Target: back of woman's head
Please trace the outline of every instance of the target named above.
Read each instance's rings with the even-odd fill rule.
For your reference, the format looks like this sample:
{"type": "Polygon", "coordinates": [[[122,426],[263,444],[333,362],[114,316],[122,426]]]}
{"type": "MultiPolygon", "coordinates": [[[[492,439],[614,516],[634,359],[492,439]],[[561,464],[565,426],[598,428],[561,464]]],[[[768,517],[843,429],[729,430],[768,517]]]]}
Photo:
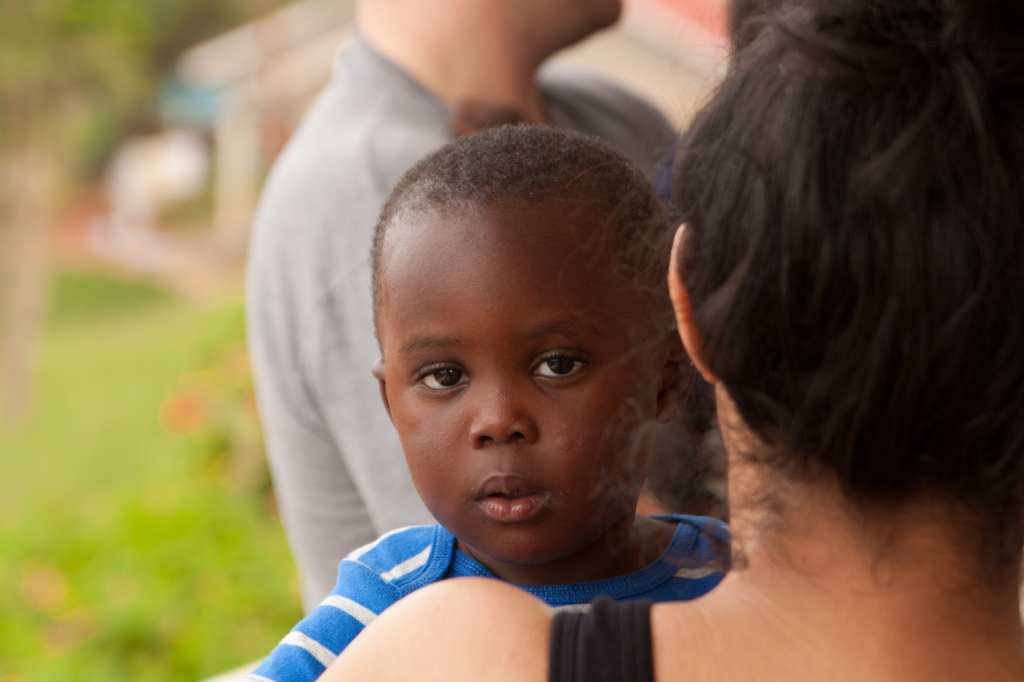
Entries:
{"type": "Polygon", "coordinates": [[[743,419],[767,445],[761,457],[791,477],[835,474],[848,497],[863,505],[887,507],[923,500],[946,500],[971,513],[983,535],[990,566],[1011,567],[1024,541],[1024,114],[1024,4],[1016,0],[834,0],[830,2],[764,2],[765,14],[747,17],[728,77],[683,140],[677,165],[676,195],[688,229],[681,274],[690,295],[709,366],[722,381],[743,419]]]}

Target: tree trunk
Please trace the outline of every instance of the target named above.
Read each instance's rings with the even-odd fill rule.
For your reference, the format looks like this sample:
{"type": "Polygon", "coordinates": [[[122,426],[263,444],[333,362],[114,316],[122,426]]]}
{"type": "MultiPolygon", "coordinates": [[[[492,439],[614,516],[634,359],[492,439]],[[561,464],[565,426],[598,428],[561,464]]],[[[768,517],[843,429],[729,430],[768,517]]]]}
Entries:
{"type": "Polygon", "coordinates": [[[0,214],[3,220],[2,283],[0,293],[0,381],[1,394],[0,415],[7,423],[17,424],[27,420],[32,402],[32,382],[35,346],[44,322],[49,287],[50,265],[49,250],[53,213],[55,174],[51,160],[41,153],[29,151],[1,164],[3,191],[0,201],[4,206],[0,214]]]}

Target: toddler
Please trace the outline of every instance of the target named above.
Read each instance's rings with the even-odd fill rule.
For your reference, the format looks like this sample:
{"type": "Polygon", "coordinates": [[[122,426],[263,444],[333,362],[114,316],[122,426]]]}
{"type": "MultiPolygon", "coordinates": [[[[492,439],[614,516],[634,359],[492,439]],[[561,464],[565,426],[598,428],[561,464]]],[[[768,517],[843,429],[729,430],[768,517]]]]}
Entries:
{"type": "Polygon", "coordinates": [[[713,519],[681,516],[644,517],[633,513],[644,478],[654,422],[672,418],[694,375],[676,332],[665,280],[671,234],[654,191],[639,169],[607,144],[578,133],[526,125],[497,128],[454,141],[416,164],[399,183],[384,206],[372,246],[374,319],[383,357],[372,367],[386,408],[399,434],[414,483],[438,525],[399,529],[350,554],[340,564],[336,588],[281,643],[248,680],[315,680],[362,628],[392,603],[424,585],[456,576],[486,576],[515,584],[558,609],[582,609],[597,596],[658,601],[690,599],[707,593],[722,577],[726,527],[713,519]]]}

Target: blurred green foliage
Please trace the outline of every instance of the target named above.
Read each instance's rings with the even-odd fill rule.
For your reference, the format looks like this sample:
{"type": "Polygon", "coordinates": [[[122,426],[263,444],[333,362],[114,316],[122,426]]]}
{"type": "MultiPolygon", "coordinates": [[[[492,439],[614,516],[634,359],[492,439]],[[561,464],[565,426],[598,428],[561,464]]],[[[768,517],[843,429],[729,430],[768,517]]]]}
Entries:
{"type": "Polygon", "coordinates": [[[69,170],[80,175],[96,174],[116,140],[127,135],[157,128],[156,95],[162,78],[185,48],[246,21],[257,10],[268,10],[285,2],[244,0],[6,0],[0,3],[0,158],[23,145],[45,147],[71,161],[69,170]]]}
{"type": "MultiPolygon", "coordinates": [[[[54,280],[50,313],[39,349],[35,408],[28,423],[16,429],[0,426],[0,682],[64,680],[196,680],[266,654],[301,614],[294,570],[273,505],[245,355],[242,308],[237,300],[201,309],[152,286],[90,274],[62,273],[54,280]]],[[[21,174],[26,160],[43,159],[32,168],[53,168],[64,191],[96,176],[117,140],[159,127],[156,99],[161,80],[182,50],[288,0],[0,0],[0,173],[21,174]]],[[[0,183],[0,224],[17,197],[0,183]]],[[[48,190],[32,200],[63,204],[63,198],[48,190]]]]}
{"type": "Polygon", "coordinates": [[[153,287],[94,275],[65,273],[56,278],[52,309],[40,353],[37,405],[30,423],[16,430],[0,430],[0,681],[13,682],[47,680],[196,680],[265,655],[301,615],[295,573],[274,508],[263,461],[243,341],[242,307],[236,300],[200,309],[153,287]]]}
{"type": "Polygon", "coordinates": [[[52,284],[52,298],[49,311],[51,329],[61,329],[67,325],[86,324],[135,313],[143,313],[148,309],[170,302],[170,295],[159,287],[146,283],[131,282],[93,275],[70,272],[64,272],[55,278],[52,284]]]}

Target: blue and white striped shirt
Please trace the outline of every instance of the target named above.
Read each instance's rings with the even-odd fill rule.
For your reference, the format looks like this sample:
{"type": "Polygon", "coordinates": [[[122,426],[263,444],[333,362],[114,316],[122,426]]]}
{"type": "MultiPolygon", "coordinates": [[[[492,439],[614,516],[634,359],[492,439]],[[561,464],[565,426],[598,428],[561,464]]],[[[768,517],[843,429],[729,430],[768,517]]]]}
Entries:
{"type": "MultiPolygon", "coordinates": [[[[455,548],[455,537],[440,525],[411,527],[393,531],[348,555],[340,564],[337,583],[329,596],[291,631],[256,670],[244,679],[253,682],[314,682],[369,622],[399,599],[424,586],[450,577],[495,577],[486,567],[455,548]]],[[[640,570],[624,576],[583,583],[546,586],[519,586],[557,609],[583,609],[597,596],[606,595],[620,601],[647,599],[656,602],[694,599],[712,589],[722,579],[721,547],[729,542],[728,527],[716,520],[702,517],[674,515],[654,517],[678,524],[671,543],[655,562],[640,570]]]]}

